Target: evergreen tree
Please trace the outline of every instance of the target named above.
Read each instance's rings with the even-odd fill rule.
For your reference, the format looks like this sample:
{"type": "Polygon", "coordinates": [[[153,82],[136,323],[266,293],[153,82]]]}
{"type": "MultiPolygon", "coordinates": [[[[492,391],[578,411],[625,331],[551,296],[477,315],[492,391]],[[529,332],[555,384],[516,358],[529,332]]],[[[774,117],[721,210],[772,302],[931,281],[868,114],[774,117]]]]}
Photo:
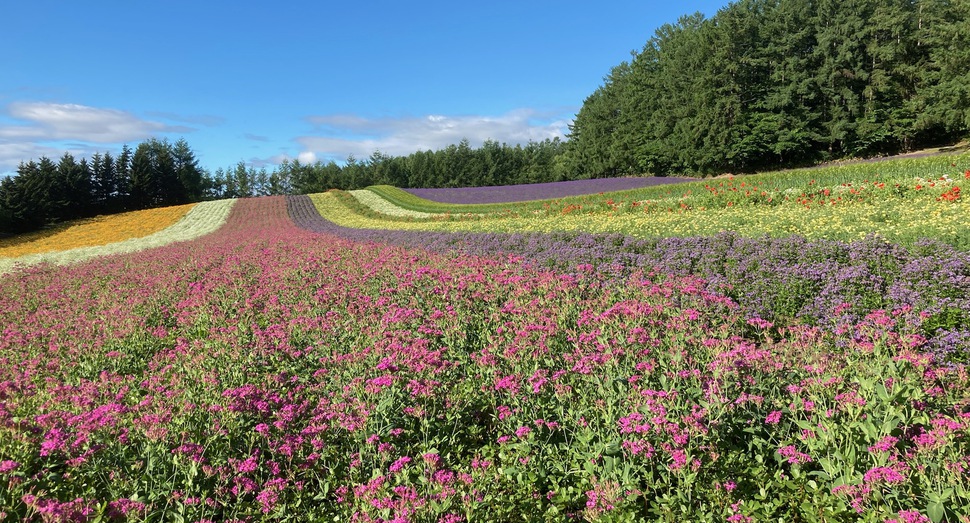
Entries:
{"type": "Polygon", "coordinates": [[[181,190],[173,192],[174,203],[186,203],[199,201],[203,198],[204,188],[203,174],[194,153],[184,139],[178,140],[171,148],[171,154],[175,175],[178,180],[181,190]]]}
{"type": "Polygon", "coordinates": [[[53,177],[49,193],[48,221],[64,221],[82,217],[89,216],[92,210],[92,198],[91,175],[86,161],[77,162],[70,153],[65,153],[62,157],[53,173],[53,177]]]}
{"type": "Polygon", "coordinates": [[[175,166],[170,144],[156,139],[150,139],[139,144],[132,157],[131,166],[131,198],[135,208],[140,209],[178,204],[186,201],[185,189],[178,177],[175,166]]]}
{"type": "Polygon", "coordinates": [[[45,156],[37,162],[32,161],[19,164],[16,176],[4,180],[0,186],[0,208],[4,209],[0,215],[2,231],[8,233],[21,233],[38,229],[50,222],[52,212],[51,187],[55,179],[57,166],[45,156]]]}
{"type": "Polygon", "coordinates": [[[634,58],[613,68],[602,85],[586,99],[571,128],[565,156],[558,164],[566,167],[568,176],[611,176],[635,172],[672,173],[745,171],[812,162],[822,159],[890,153],[954,140],[970,128],[970,2],[941,0],[738,0],[708,19],[697,13],[661,27],[634,58]]]}
{"type": "Polygon", "coordinates": [[[108,213],[117,212],[118,208],[119,188],[115,161],[109,153],[101,154],[96,152],[91,158],[91,181],[93,197],[92,204],[98,213],[108,213]]]}
{"type": "Polygon", "coordinates": [[[115,160],[116,193],[114,210],[130,210],[135,208],[132,193],[131,164],[133,154],[129,146],[124,144],[121,152],[115,160]]]}

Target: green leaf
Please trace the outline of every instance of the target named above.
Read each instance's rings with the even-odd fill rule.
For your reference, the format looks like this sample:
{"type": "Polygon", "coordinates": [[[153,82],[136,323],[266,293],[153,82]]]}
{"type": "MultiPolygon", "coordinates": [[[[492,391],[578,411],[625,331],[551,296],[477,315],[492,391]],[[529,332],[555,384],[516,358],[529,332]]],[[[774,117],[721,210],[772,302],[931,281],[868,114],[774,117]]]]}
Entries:
{"type": "Polygon", "coordinates": [[[938,523],[944,519],[945,513],[945,508],[943,502],[930,502],[927,507],[927,513],[930,518],[934,523],[938,523]]]}
{"type": "Polygon", "coordinates": [[[886,403],[890,398],[888,391],[885,386],[883,382],[877,382],[874,387],[874,389],[878,397],[886,403]]]}

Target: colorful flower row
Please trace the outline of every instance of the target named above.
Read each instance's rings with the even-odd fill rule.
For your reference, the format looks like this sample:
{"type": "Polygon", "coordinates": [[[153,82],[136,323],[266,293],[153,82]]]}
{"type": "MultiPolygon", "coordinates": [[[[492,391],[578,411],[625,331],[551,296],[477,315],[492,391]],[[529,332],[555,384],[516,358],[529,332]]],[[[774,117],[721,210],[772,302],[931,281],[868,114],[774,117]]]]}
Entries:
{"type": "MultiPolygon", "coordinates": [[[[179,220],[166,227],[146,236],[132,237],[116,242],[25,255],[15,258],[0,258],[0,275],[15,268],[45,263],[57,265],[68,264],[108,255],[133,252],[160,247],[174,242],[187,241],[212,233],[222,226],[234,204],[235,200],[220,200],[184,206],[187,211],[179,220]]],[[[135,223],[141,220],[150,225],[158,214],[152,210],[129,212],[126,220],[135,223]]],[[[73,245],[70,239],[64,245],[73,245]]]]}
{"type": "Polygon", "coordinates": [[[624,178],[614,178],[579,180],[559,182],[483,187],[407,189],[408,192],[416,196],[437,202],[459,204],[513,203],[534,200],[541,200],[619,191],[695,181],[691,178],[667,177],[626,177],[624,178]]]}
{"type": "Polygon", "coordinates": [[[52,230],[30,233],[0,240],[0,258],[13,258],[46,252],[67,250],[82,247],[98,246],[150,235],[177,222],[192,208],[194,204],[175,206],[96,217],[91,219],[74,221],[52,230]]]}
{"type": "Polygon", "coordinates": [[[966,249],[970,249],[970,202],[963,200],[951,202],[932,197],[915,200],[893,197],[836,206],[789,204],[773,206],[729,206],[714,209],[673,207],[638,213],[617,213],[564,208],[565,213],[549,213],[527,216],[497,215],[467,220],[457,216],[453,219],[418,222],[391,221],[355,213],[332,194],[312,195],[321,215],[327,219],[348,227],[376,229],[428,230],[454,232],[497,232],[516,233],[570,231],[594,233],[617,233],[642,238],[708,236],[727,230],[751,237],[766,235],[777,237],[799,235],[811,239],[858,240],[875,233],[891,242],[912,245],[922,238],[932,238],[966,249]]]}
{"type": "Polygon", "coordinates": [[[397,205],[379,196],[372,191],[365,189],[360,190],[347,191],[351,195],[363,205],[376,213],[388,216],[422,219],[432,218],[440,215],[407,209],[397,205]]]}
{"type": "MultiPolygon", "coordinates": [[[[587,187],[585,194],[555,198],[552,190],[562,185],[580,182],[563,182],[551,184],[545,200],[521,201],[532,197],[541,198],[541,194],[524,191],[517,202],[485,203],[488,199],[461,199],[472,203],[447,204],[418,197],[422,190],[402,190],[388,186],[375,186],[370,189],[398,206],[418,211],[455,214],[482,213],[506,216],[530,217],[534,215],[555,215],[575,213],[661,213],[679,211],[721,209],[728,207],[793,205],[808,206],[835,206],[848,203],[871,202],[888,197],[906,200],[912,205],[919,205],[918,200],[940,199],[946,201],[959,200],[960,184],[966,184],[970,154],[954,155],[752,175],[737,177],[728,176],[686,183],[666,184],[610,192],[615,182],[608,180],[592,180],[583,182],[587,187]],[[594,182],[605,188],[594,190],[594,182]]],[[[510,188],[436,189],[444,195],[461,195],[467,192],[514,191],[510,188]]]]}

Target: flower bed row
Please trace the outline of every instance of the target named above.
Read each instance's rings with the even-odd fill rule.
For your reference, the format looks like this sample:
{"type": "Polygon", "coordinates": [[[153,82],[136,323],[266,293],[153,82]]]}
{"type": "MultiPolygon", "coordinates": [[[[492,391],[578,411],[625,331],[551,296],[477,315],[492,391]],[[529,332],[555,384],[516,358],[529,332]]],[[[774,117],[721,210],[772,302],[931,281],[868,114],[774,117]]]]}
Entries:
{"type": "Polygon", "coordinates": [[[187,204],[104,216],[72,222],[54,230],[31,233],[0,240],[0,258],[15,258],[27,255],[85,247],[98,246],[150,235],[175,223],[184,217],[195,204],[187,204]]]}
{"type": "Polygon", "coordinates": [[[960,186],[951,183],[946,190],[938,189],[939,194],[910,195],[885,192],[876,197],[842,201],[838,205],[802,203],[795,195],[787,201],[770,205],[754,204],[732,205],[733,199],[714,207],[698,206],[690,200],[676,199],[666,202],[621,201],[605,196],[595,202],[562,206],[562,202],[548,202],[545,209],[518,211],[511,209],[467,217],[456,213],[445,220],[415,221],[387,220],[378,215],[365,215],[345,205],[332,193],[312,195],[320,213],[328,219],[349,227],[378,229],[391,228],[456,232],[533,232],[580,231],[594,233],[616,233],[643,238],[709,236],[724,231],[732,231],[750,237],[766,235],[777,237],[800,235],[811,239],[858,240],[875,233],[891,242],[912,245],[924,238],[933,238],[966,250],[970,249],[970,201],[963,199],[945,199],[940,196],[960,186]]]}
{"type": "MultiPolygon", "coordinates": [[[[195,204],[177,221],[167,227],[146,236],[138,237],[129,237],[125,240],[104,244],[31,254],[14,258],[0,258],[0,275],[15,268],[47,263],[57,265],[68,264],[108,255],[133,252],[156,248],[175,242],[191,240],[211,233],[222,226],[234,204],[235,200],[222,200],[195,204]]],[[[151,211],[138,211],[125,219],[135,222],[142,220],[149,224],[158,215],[151,211]]]]}
{"type": "Polygon", "coordinates": [[[348,191],[361,205],[365,206],[374,212],[387,216],[413,218],[418,219],[424,219],[436,217],[436,214],[417,211],[398,206],[379,196],[372,191],[365,189],[357,190],[348,191]]]}
{"type": "Polygon", "coordinates": [[[671,177],[628,177],[626,178],[610,178],[502,186],[451,188],[423,188],[407,189],[407,192],[419,197],[438,202],[460,204],[511,203],[533,200],[542,200],[625,190],[695,181],[691,178],[671,177]]]}
{"type": "Polygon", "coordinates": [[[505,257],[479,257],[346,239],[296,228],[288,218],[311,209],[304,198],[241,199],[223,228],[202,240],[0,280],[0,483],[0,509],[10,520],[57,520],[314,521],[497,521],[700,520],[957,521],[970,502],[967,371],[961,366],[942,367],[912,349],[919,336],[894,329],[895,318],[878,311],[833,331],[755,318],[697,278],[635,272],[619,278],[584,265],[565,272],[546,270],[505,257]]]}
{"type": "MultiPolygon", "coordinates": [[[[443,203],[418,197],[413,189],[407,191],[388,186],[374,186],[369,189],[398,206],[418,211],[459,215],[475,213],[522,217],[583,213],[631,214],[658,214],[743,206],[838,206],[851,203],[875,203],[888,198],[920,207],[922,201],[958,202],[970,176],[970,155],[964,153],[923,158],[759,174],[736,177],[728,176],[685,183],[655,185],[637,189],[615,190],[621,186],[612,187],[614,180],[597,180],[588,182],[602,182],[603,188],[580,195],[556,197],[556,193],[528,193],[528,186],[522,186],[521,197],[500,203],[486,203],[469,198],[468,203],[443,203]],[[543,200],[526,201],[530,194],[543,200]]],[[[479,191],[488,192],[494,188],[469,188],[471,192],[479,191]]],[[[461,193],[467,189],[443,189],[441,191],[461,193]]]]}

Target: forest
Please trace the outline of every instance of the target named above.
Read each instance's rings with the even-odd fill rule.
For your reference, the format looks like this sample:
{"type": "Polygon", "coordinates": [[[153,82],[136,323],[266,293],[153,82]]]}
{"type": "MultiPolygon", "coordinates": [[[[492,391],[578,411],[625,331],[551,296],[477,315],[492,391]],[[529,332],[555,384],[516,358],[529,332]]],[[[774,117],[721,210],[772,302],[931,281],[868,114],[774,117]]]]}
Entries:
{"type": "Polygon", "coordinates": [[[205,176],[192,150],[184,139],[171,143],[154,139],[140,143],[133,152],[126,144],[116,158],[109,153],[95,154],[89,159],[76,160],[70,153],[65,153],[57,163],[47,158],[20,164],[16,175],[0,180],[0,233],[19,233],[39,229],[51,223],[125,211],[173,205],[198,201],[205,196],[205,176]]]}
{"type": "Polygon", "coordinates": [[[845,158],[884,155],[958,141],[970,128],[970,3],[966,0],[743,0],[730,4],[709,19],[697,13],[660,27],[641,50],[609,72],[601,86],[585,100],[572,125],[566,152],[566,171],[592,177],[607,177],[633,174],[704,174],[757,171],[845,158]]]}
{"type": "Polygon", "coordinates": [[[708,18],[696,12],[659,28],[640,50],[608,72],[601,86],[585,99],[565,138],[511,145],[489,139],[476,149],[466,140],[435,151],[417,151],[407,156],[390,156],[378,150],[366,159],[308,163],[286,160],[271,171],[242,163],[210,172],[201,167],[187,142],[150,139],[133,150],[125,146],[115,158],[109,152],[78,160],[66,153],[58,162],[45,158],[20,164],[16,175],[0,181],[0,233],[20,233],[74,218],[211,199],[310,193],[387,184],[404,188],[486,186],[639,175],[699,175],[754,172],[848,158],[880,156],[958,142],[970,132],[970,0],[739,0],[708,18]]]}

